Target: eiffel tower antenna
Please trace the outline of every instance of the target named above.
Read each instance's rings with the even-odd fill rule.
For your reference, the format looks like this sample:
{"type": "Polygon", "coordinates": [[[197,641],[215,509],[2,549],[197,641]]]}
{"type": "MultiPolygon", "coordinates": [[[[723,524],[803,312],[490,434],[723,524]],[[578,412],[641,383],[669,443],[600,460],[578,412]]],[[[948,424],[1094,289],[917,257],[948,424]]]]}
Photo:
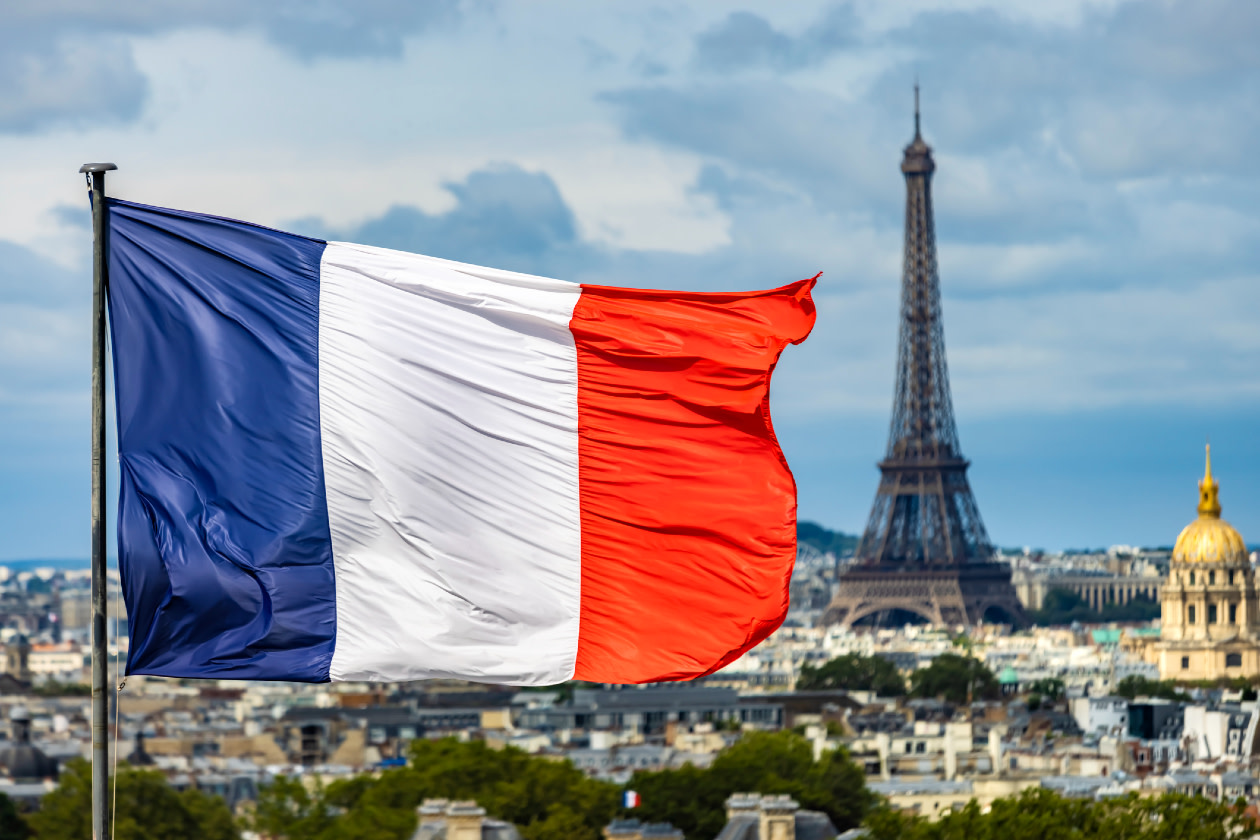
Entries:
{"type": "Polygon", "coordinates": [[[1022,626],[1027,620],[1011,583],[1009,566],[997,561],[965,473],[970,463],[962,456],[953,412],[945,350],[931,189],[935,166],[931,149],[920,136],[919,86],[915,83],[915,137],[905,149],[901,166],[907,189],[897,374],[889,438],[876,497],[852,566],[841,577],[839,590],[823,621],[848,625],[872,615],[876,621],[910,613],[938,625],[972,627],[996,612],[1008,623],[1022,626]]]}
{"type": "Polygon", "coordinates": [[[915,108],[914,112],[915,128],[915,137],[918,138],[921,136],[920,127],[920,112],[919,89],[919,84],[916,76],[914,88],[914,92],[915,108]]]}

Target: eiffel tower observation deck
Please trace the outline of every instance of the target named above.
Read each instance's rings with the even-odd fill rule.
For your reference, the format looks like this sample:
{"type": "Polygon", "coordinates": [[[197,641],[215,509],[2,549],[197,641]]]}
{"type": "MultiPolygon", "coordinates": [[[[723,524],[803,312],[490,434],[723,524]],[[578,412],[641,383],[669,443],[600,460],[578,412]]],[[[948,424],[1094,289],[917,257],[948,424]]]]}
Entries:
{"type": "Polygon", "coordinates": [[[865,619],[880,625],[895,625],[918,617],[936,625],[970,627],[986,620],[1023,626],[1027,621],[1011,582],[1009,566],[997,561],[966,476],[969,462],[962,456],[953,412],[945,352],[930,179],[935,169],[931,149],[921,136],[917,85],[915,87],[915,137],[905,149],[901,167],[906,184],[905,232],[896,387],[887,452],[879,465],[881,477],[872,509],[853,563],[841,576],[839,589],[823,620],[848,626],[865,619]]]}

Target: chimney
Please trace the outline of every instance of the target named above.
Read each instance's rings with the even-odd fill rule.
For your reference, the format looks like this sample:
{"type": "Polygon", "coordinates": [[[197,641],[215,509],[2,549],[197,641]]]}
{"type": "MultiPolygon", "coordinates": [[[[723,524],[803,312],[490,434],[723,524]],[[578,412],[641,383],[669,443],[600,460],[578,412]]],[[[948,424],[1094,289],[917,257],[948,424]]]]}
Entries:
{"type": "Polygon", "coordinates": [[[796,813],[800,805],[788,795],[774,795],[761,797],[760,831],[759,840],[796,840],[796,813]]]}
{"type": "Polygon", "coordinates": [[[891,743],[891,735],[886,732],[878,732],[875,737],[876,746],[879,757],[879,764],[880,776],[883,781],[889,781],[891,777],[890,765],[891,743]]]}
{"type": "Polygon", "coordinates": [[[447,799],[436,799],[426,798],[417,809],[419,816],[419,825],[423,827],[440,822],[444,819],[448,803],[447,799]]]}
{"type": "Polygon", "coordinates": [[[944,760],[944,778],[949,781],[956,778],[958,774],[958,756],[960,752],[969,752],[972,744],[972,724],[968,722],[950,722],[945,725],[944,760]]]}
{"type": "Polygon", "coordinates": [[[990,729],[988,736],[988,748],[990,756],[991,766],[991,772],[995,775],[999,775],[1002,770],[1001,764],[1003,756],[1003,752],[1001,738],[1001,733],[996,726],[990,729]]]}
{"type": "Polygon", "coordinates": [[[447,840],[482,840],[482,826],[486,812],[473,801],[457,801],[450,804],[446,812],[447,840]]]}
{"type": "Polygon", "coordinates": [[[752,793],[734,793],[726,800],[727,821],[730,822],[741,816],[756,816],[760,802],[760,794],[752,793]]]}

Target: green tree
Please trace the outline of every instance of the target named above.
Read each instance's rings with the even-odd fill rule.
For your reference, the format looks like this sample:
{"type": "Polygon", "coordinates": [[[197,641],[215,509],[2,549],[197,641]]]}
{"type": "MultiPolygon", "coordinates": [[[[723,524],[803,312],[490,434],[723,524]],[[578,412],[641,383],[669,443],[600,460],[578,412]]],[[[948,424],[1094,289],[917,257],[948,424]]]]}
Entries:
{"type": "Polygon", "coordinates": [[[570,838],[586,838],[598,836],[592,834],[591,828],[584,818],[565,807],[559,807],[551,811],[546,818],[526,826],[522,831],[524,840],[570,840],[570,838]]]}
{"type": "Polygon", "coordinates": [[[1151,680],[1140,675],[1131,675],[1122,679],[1113,690],[1114,695],[1132,700],[1140,696],[1152,697],[1184,702],[1191,700],[1189,695],[1179,690],[1175,682],[1167,681],[1151,680]]]}
{"type": "Polygon", "coordinates": [[[883,696],[900,696],[905,694],[905,681],[890,660],[877,656],[869,657],[858,654],[846,654],[835,658],[816,669],[808,663],[803,665],[797,683],[798,690],[813,690],[836,689],[871,691],[883,696]]]}
{"type": "Polygon", "coordinates": [[[31,829],[18,810],[13,800],[6,795],[0,793],[0,840],[24,840],[32,836],[31,829]]]}
{"type": "Polygon", "coordinates": [[[364,775],[331,783],[325,789],[307,790],[298,780],[280,779],[263,787],[254,813],[247,821],[251,830],[277,838],[299,840],[402,840],[410,836],[416,825],[415,809],[425,798],[474,799],[491,815],[519,825],[526,840],[598,840],[601,829],[617,811],[618,787],[591,779],[569,763],[530,756],[516,749],[493,750],[481,742],[464,743],[446,739],[416,741],[411,745],[409,766],[385,770],[378,778],[364,775]]]}
{"type": "Polygon", "coordinates": [[[280,776],[260,786],[256,801],[247,820],[251,829],[265,836],[282,837],[315,837],[328,826],[332,819],[322,795],[323,791],[318,789],[313,793],[305,787],[299,779],[292,777],[280,776]]]}
{"type": "Polygon", "coordinates": [[[1091,623],[1099,621],[1100,617],[1081,597],[1071,590],[1060,588],[1051,588],[1044,596],[1041,609],[1031,612],[1030,616],[1034,623],[1043,626],[1050,626],[1070,624],[1074,622],[1091,623]]]}
{"type": "MultiPolygon", "coordinates": [[[[171,787],[161,772],[132,768],[124,763],[119,766],[116,778],[115,838],[119,840],[181,840],[192,837],[208,840],[236,840],[239,836],[231,814],[223,800],[192,789],[180,793],[171,787]]],[[[90,765],[82,759],[73,759],[63,767],[58,788],[43,797],[39,811],[32,814],[28,821],[39,840],[91,840],[91,825],[90,765]]]]}
{"type": "Polygon", "coordinates": [[[910,679],[912,696],[924,698],[938,697],[955,704],[963,704],[972,699],[994,699],[1000,695],[1000,686],[994,674],[979,660],[953,653],[944,653],[939,655],[926,667],[913,672],[910,679]]]}
{"type": "Polygon", "coordinates": [[[55,680],[48,680],[32,688],[32,693],[38,696],[51,697],[74,696],[91,696],[91,686],[87,684],[70,682],[62,683],[55,680]]]}
{"type": "Polygon", "coordinates": [[[1159,617],[1161,608],[1158,601],[1143,597],[1137,597],[1124,604],[1106,603],[1101,610],[1095,610],[1080,596],[1068,589],[1054,588],[1046,592],[1041,609],[1030,613],[1033,622],[1042,626],[1066,625],[1074,622],[1089,623],[1116,622],[1145,622],[1159,617]]]}
{"type": "Polygon", "coordinates": [[[734,745],[718,755],[707,771],[688,766],[674,770],[635,773],[629,786],[640,793],[642,803],[634,816],[650,821],[668,821],[681,830],[689,840],[710,840],[718,835],[725,823],[725,801],[733,793],[791,794],[803,807],[826,812],[841,831],[859,825],[875,800],[865,786],[863,773],[842,750],[827,752],[815,763],[810,742],[792,732],[749,732],[734,745]]]}
{"type": "Polygon", "coordinates": [[[1241,802],[1235,805],[1218,803],[1208,798],[1171,793],[1156,797],[1140,797],[1136,794],[1101,800],[1063,797],[1049,790],[1035,788],[1024,791],[1020,796],[996,800],[985,814],[974,800],[958,811],[946,814],[935,822],[899,813],[887,807],[876,808],[866,821],[872,840],[1116,840],[1179,840],[1189,838],[1212,840],[1252,836],[1256,829],[1254,821],[1245,815],[1241,802]]]}
{"type": "Polygon", "coordinates": [[[1033,682],[1028,688],[1029,692],[1040,695],[1044,698],[1051,701],[1056,701],[1060,699],[1065,695],[1066,689],[1064,682],[1057,678],[1041,678],[1033,682]]]}

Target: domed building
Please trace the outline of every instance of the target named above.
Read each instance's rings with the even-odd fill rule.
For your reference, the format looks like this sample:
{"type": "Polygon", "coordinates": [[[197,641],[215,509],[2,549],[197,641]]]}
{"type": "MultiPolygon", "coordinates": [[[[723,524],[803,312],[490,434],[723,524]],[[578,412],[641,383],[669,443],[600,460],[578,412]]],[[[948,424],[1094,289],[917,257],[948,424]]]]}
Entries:
{"type": "Polygon", "coordinates": [[[11,743],[0,750],[0,769],[5,777],[15,782],[24,783],[37,782],[58,777],[58,763],[33,744],[31,740],[31,715],[24,706],[16,706],[10,711],[11,733],[11,743]]]}
{"type": "Polygon", "coordinates": [[[1190,680],[1213,680],[1223,677],[1249,677],[1260,674],[1260,620],[1254,574],[1242,535],[1222,518],[1217,484],[1212,475],[1209,446],[1204,477],[1199,486],[1198,518],[1183,529],[1175,544],[1168,578],[1161,589],[1161,637],[1155,648],[1161,679],[1190,680]]]}

